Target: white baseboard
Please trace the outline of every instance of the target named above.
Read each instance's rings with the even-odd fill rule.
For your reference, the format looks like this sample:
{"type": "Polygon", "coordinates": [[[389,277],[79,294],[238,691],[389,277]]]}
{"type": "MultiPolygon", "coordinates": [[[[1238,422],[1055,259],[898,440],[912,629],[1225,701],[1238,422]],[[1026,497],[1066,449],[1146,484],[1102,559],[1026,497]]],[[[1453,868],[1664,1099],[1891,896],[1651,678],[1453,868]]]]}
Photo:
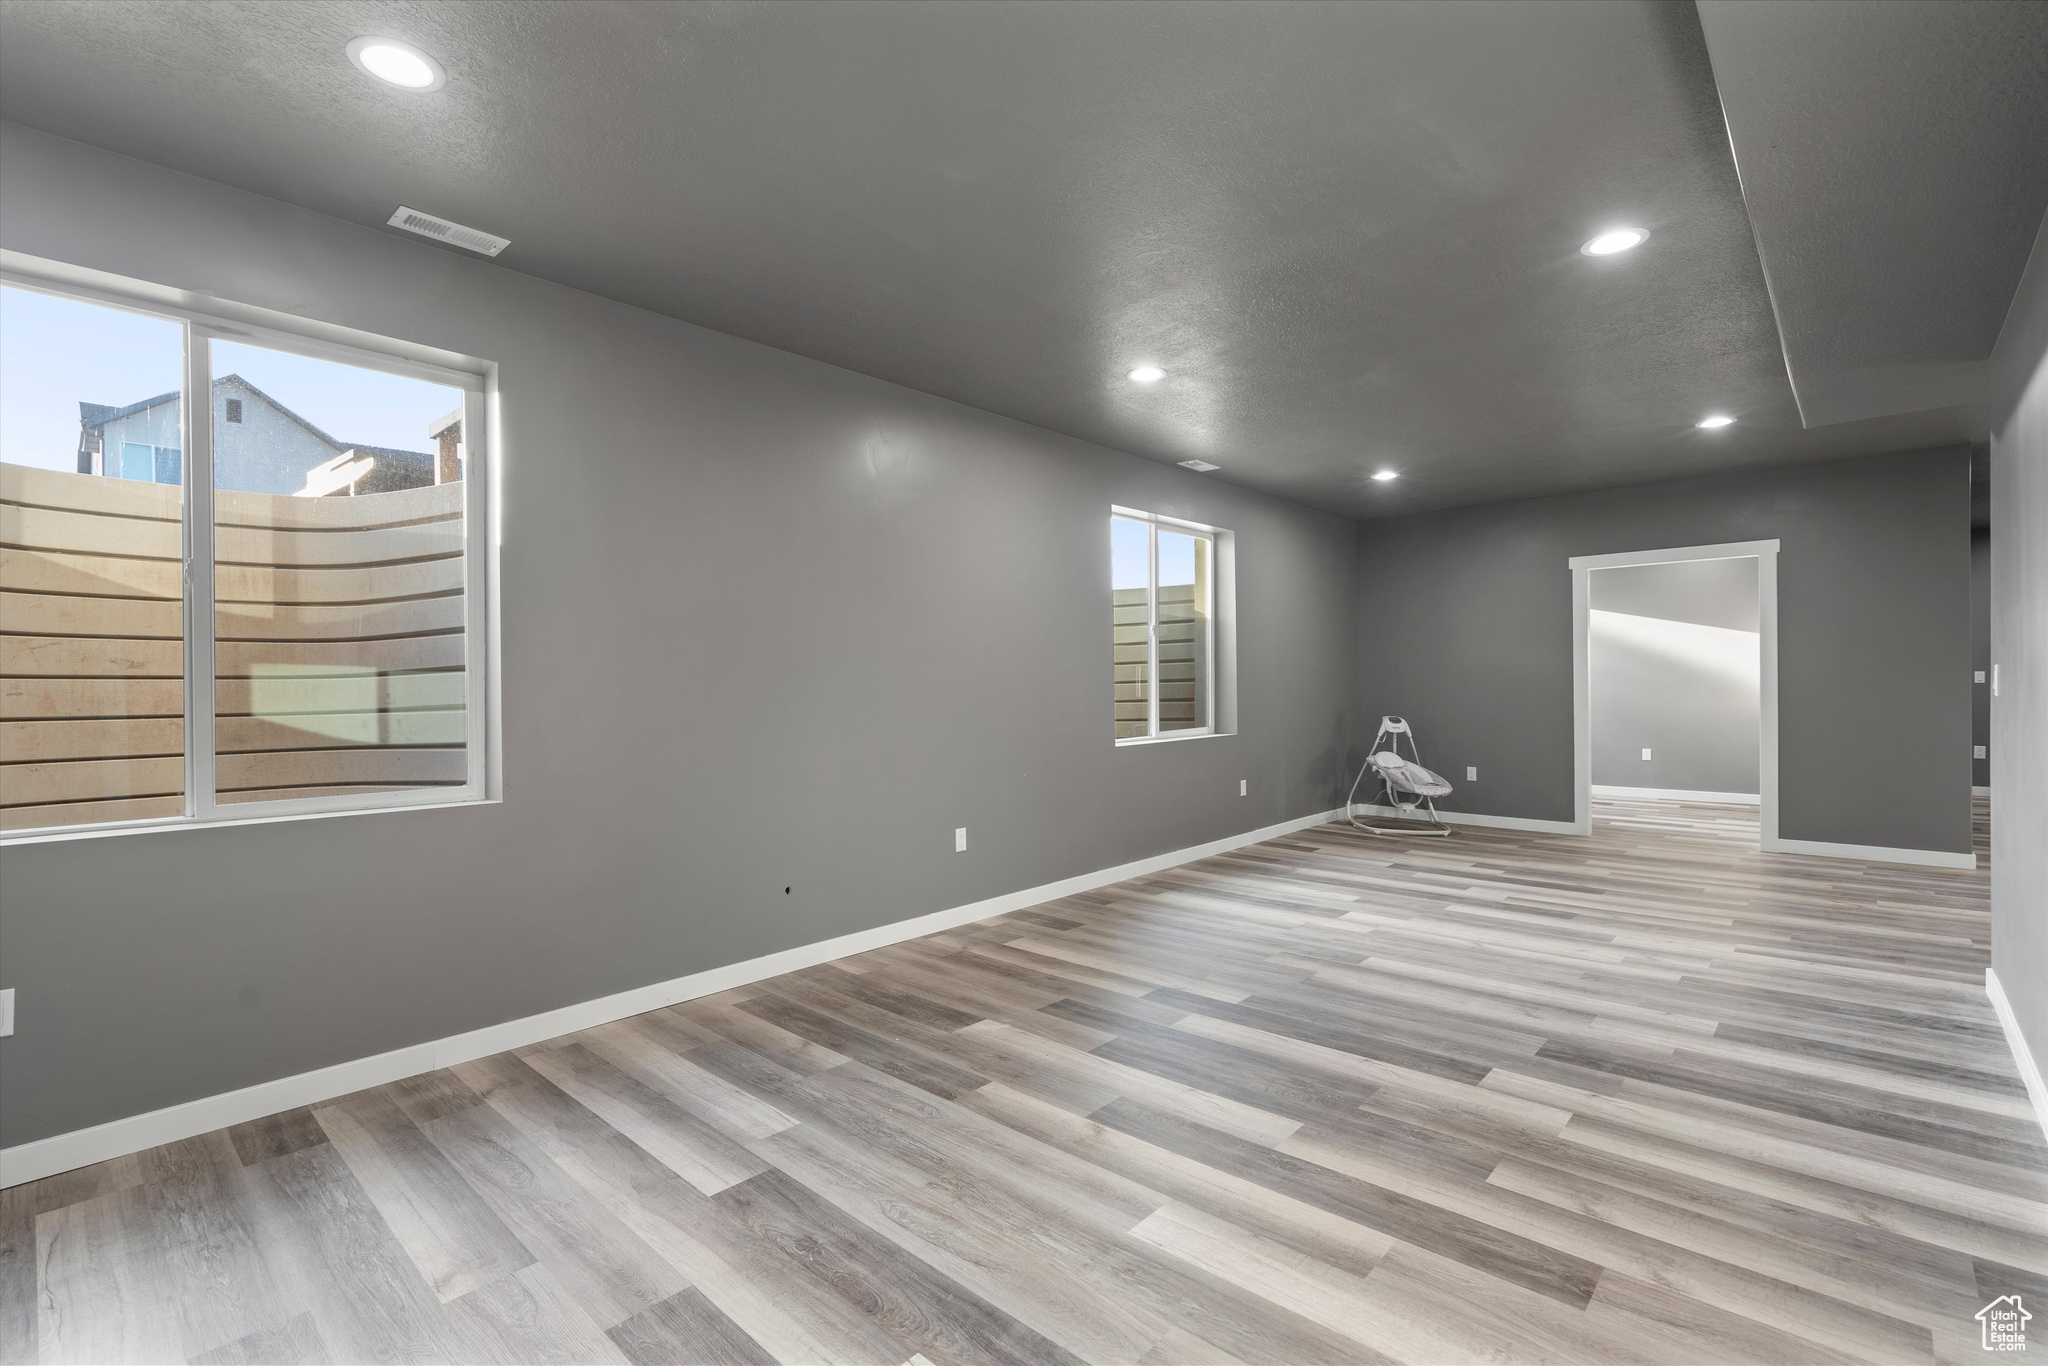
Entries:
{"type": "Polygon", "coordinates": [[[1986,990],[2000,1022],[2044,1136],[2048,1138],[2048,1083],[2032,1054],[2001,983],[1994,970],[1986,968],[1986,990]]]}
{"type": "MultiPolygon", "coordinates": [[[[1544,833],[1571,834],[1580,833],[1575,823],[1568,821],[1554,821],[1439,810],[1438,817],[1448,825],[1497,828],[1544,833]]],[[[1354,808],[1361,814],[1397,819],[1416,819],[1415,815],[1393,807],[1360,803],[1354,808]]],[[[1344,813],[1340,810],[1334,818],[1342,819],[1344,813]]]]}
{"type": "Polygon", "coordinates": [[[782,951],[437,1040],[425,1042],[0,1150],[0,1188],[7,1187],[523,1046],[613,1021],[1158,871],[1343,818],[1345,810],[1338,808],[1052,883],[782,951]]]}
{"type": "Polygon", "coordinates": [[[1590,789],[1595,796],[1600,795],[1649,800],[1670,800],[1717,804],[1760,805],[1760,796],[1756,793],[1736,793],[1690,790],[1674,790],[1603,785],[1596,784],[1590,789]]]}
{"type": "Polygon", "coordinates": [[[1987,797],[1991,796],[1992,790],[1990,786],[1977,786],[1973,785],[1971,790],[1973,797],[1987,797]]]}
{"type": "Polygon", "coordinates": [[[1974,871],[1977,866],[1976,855],[1967,853],[1868,846],[1781,838],[1763,843],[1762,852],[1795,854],[1974,871]]]}

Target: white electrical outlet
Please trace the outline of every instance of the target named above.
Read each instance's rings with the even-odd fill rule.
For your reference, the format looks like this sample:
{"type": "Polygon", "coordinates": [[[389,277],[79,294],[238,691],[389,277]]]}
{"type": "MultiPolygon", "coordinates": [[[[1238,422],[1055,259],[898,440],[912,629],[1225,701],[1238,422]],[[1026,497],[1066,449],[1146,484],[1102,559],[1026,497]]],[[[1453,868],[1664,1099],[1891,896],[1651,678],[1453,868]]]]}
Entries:
{"type": "Polygon", "coordinates": [[[14,1030],[14,1020],[15,992],[13,988],[0,989],[0,1037],[13,1035],[14,1030]]]}
{"type": "Polygon", "coordinates": [[[1240,779],[1240,797],[1248,796],[1248,780],[1240,779]]]}
{"type": "Polygon", "coordinates": [[[1468,766],[1466,770],[1466,777],[1467,781],[1477,781],[1477,771],[1476,767],[1468,766]]]}
{"type": "Polygon", "coordinates": [[[955,829],[954,836],[954,844],[955,852],[965,852],[967,845],[967,832],[966,827],[955,829]]]}
{"type": "Polygon", "coordinates": [[[1987,746],[1973,746],[1973,757],[1980,760],[1988,758],[1988,751],[1987,746]]]}
{"type": "Polygon", "coordinates": [[[1641,751],[1641,759],[1644,761],[1652,761],[1652,749],[1644,747],[1641,751]]]}
{"type": "Polygon", "coordinates": [[[1987,680],[1987,676],[1986,671],[1979,670],[1974,672],[1974,676],[1973,681],[1978,684],[1984,684],[1987,680]]]}

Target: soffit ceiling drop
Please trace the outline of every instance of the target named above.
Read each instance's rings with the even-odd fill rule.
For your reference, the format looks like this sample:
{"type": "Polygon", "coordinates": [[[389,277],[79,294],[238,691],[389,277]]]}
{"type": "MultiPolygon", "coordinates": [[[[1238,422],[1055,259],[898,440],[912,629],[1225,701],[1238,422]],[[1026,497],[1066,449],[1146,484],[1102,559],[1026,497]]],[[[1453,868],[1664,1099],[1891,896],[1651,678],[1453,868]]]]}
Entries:
{"type": "Polygon", "coordinates": [[[1890,4],[1782,3],[1778,0],[1700,0],[1699,10],[1802,415],[1810,427],[1985,400],[1986,364],[2048,205],[2048,6],[2033,0],[1890,4]]]}
{"type": "Polygon", "coordinates": [[[325,0],[284,4],[121,2],[0,5],[0,117],[375,227],[402,203],[511,237],[503,265],[1161,461],[1213,460],[1220,478],[1348,515],[1369,516],[1980,437],[1983,416],[1969,404],[1806,430],[1795,406],[1698,19],[1690,5],[1566,0],[1532,5],[926,3],[571,5],[325,0]],[[364,33],[396,34],[438,58],[449,81],[431,96],[381,89],[342,55],[364,33]],[[1585,258],[1579,243],[1620,221],[1650,229],[1649,243],[1620,257],[1585,258]],[[1150,387],[1123,378],[1145,360],[1170,371],[1150,387]],[[1741,419],[1716,434],[1692,425],[1713,410],[1741,419]]]}

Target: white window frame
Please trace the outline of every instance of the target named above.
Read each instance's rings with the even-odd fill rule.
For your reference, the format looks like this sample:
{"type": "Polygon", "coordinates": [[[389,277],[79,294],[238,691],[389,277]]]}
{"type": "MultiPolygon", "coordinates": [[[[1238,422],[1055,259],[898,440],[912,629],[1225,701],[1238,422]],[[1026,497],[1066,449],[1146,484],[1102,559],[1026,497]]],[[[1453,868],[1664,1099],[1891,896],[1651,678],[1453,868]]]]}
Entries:
{"type": "Polygon", "coordinates": [[[1147,526],[1147,606],[1148,734],[1114,739],[1118,747],[1147,745],[1219,735],[1217,722],[1220,681],[1217,668],[1218,638],[1222,630],[1218,608],[1224,533],[1219,529],[1162,515],[1111,505],[1111,524],[1119,520],[1141,523],[1147,526]],[[1159,728],[1161,692],[1158,631],[1158,534],[1161,528],[1209,542],[1209,568],[1205,617],[1210,625],[1205,638],[1206,722],[1203,726],[1162,733],[1159,728]]]}
{"type": "Polygon", "coordinates": [[[185,812],[178,816],[0,832],[0,847],[148,831],[255,823],[360,812],[464,805],[499,799],[496,709],[497,687],[496,438],[491,422],[497,368],[487,362],[253,307],[228,305],[216,311],[189,307],[181,291],[0,251],[0,284],[179,323],[185,331],[180,413],[184,581],[185,812]],[[212,403],[190,401],[193,395],[210,396],[214,340],[234,341],[431,382],[462,390],[464,416],[461,443],[465,553],[465,783],[456,786],[220,804],[214,791],[215,749],[214,531],[211,446],[212,403]]]}

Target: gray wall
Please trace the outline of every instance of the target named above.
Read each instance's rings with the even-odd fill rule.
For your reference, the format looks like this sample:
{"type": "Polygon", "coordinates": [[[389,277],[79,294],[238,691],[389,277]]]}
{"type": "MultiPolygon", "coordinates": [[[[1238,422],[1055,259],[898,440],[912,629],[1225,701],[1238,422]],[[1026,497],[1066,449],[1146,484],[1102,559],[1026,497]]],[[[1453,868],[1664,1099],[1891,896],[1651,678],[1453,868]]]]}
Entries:
{"type": "Polygon", "coordinates": [[[1593,570],[1589,575],[1589,648],[1593,783],[1600,785],[1755,795],[1759,787],[1759,698],[1755,648],[1758,619],[1756,558],[1745,557],[1593,570]]]}
{"type": "Polygon", "coordinates": [[[2037,1065],[2048,1070],[2048,220],[2044,224],[1993,356],[1991,483],[1995,540],[1991,565],[1991,659],[2000,671],[2000,690],[1991,712],[1993,964],[2037,1065]]]}
{"type": "Polygon", "coordinates": [[[1340,804],[1354,703],[1355,527],[1353,523],[530,278],[513,271],[14,127],[0,128],[0,245],[497,360],[506,445],[502,565],[505,800],[499,805],[128,836],[9,849],[0,872],[0,952],[18,996],[18,1034],[0,1043],[0,1141],[10,1145],[1216,839],[1340,804]],[[1138,748],[1113,747],[1108,519],[1113,503],[1231,528],[1237,542],[1238,734],[1138,748]],[[968,853],[952,853],[953,827],[970,828],[968,853]]]}
{"type": "Polygon", "coordinates": [[[1754,555],[1628,566],[1591,571],[1587,582],[1591,609],[1756,633],[1759,629],[1758,564],[1754,555]]]}
{"type": "Polygon", "coordinates": [[[1969,850],[1968,450],[1959,448],[1795,466],[1768,473],[1716,476],[1368,522],[1360,528],[1361,714],[1407,714],[1425,740],[1425,762],[1456,780],[1472,764],[1480,781],[1460,784],[1447,809],[1557,821],[1574,819],[1569,557],[1779,538],[1780,833],[1789,839],[1959,852],[1969,850]],[[1920,760],[1916,801],[1902,801],[1896,755],[1903,744],[1920,760]]]}
{"type": "Polygon", "coordinates": [[[1990,716],[1991,706],[1989,682],[1990,654],[1990,579],[1991,565],[1990,534],[1986,529],[1973,530],[1971,542],[1971,665],[1973,684],[1972,715],[1972,747],[1986,747],[1987,758],[1973,760],[1973,785],[1980,787],[1990,786],[1990,716]],[[1986,681],[1980,684],[1974,681],[1978,673],[1985,674],[1986,681]]]}

